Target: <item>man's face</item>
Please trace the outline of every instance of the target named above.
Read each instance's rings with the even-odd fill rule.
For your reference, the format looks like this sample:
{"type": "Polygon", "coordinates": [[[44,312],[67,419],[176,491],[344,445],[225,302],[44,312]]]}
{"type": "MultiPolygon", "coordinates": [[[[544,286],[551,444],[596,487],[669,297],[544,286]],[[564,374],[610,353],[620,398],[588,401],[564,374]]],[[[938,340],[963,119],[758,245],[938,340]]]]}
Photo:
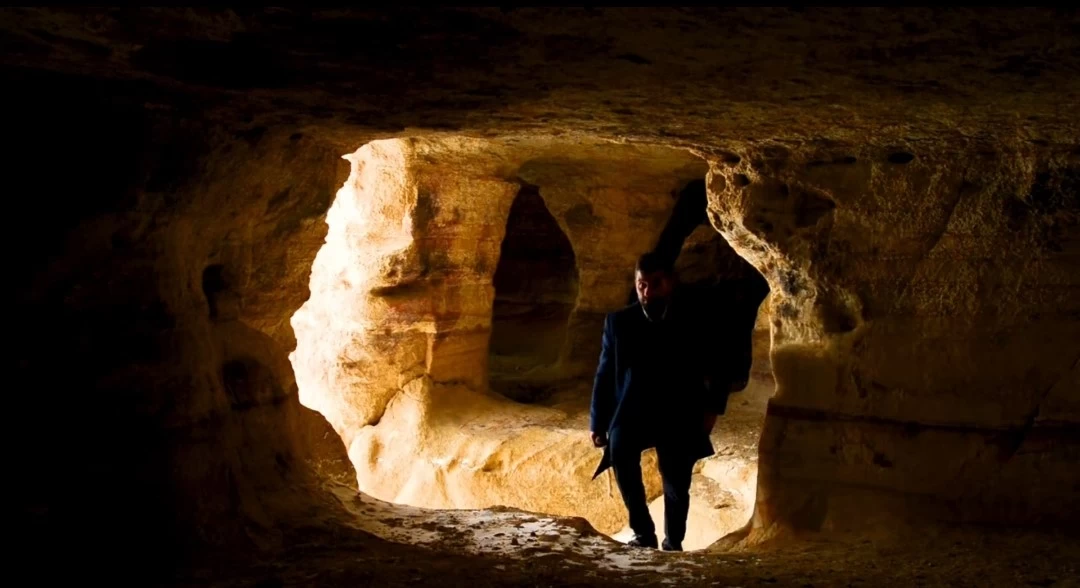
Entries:
{"type": "Polygon", "coordinates": [[[644,274],[637,270],[635,274],[636,291],[639,302],[647,308],[665,304],[672,293],[672,278],[666,272],[660,271],[644,274]]]}

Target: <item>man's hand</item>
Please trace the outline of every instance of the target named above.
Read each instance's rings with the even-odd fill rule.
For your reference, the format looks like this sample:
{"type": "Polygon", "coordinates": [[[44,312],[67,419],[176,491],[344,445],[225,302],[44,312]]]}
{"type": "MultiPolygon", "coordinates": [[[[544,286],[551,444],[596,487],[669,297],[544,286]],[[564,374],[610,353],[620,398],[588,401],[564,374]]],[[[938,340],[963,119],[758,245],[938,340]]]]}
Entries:
{"type": "Polygon", "coordinates": [[[703,429],[706,434],[711,434],[716,422],[717,418],[717,414],[705,414],[703,422],[703,429]]]}
{"type": "Polygon", "coordinates": [[[591,432],[591,438],[592,442],[595,447],[605,447],[608,443],[607,435],[604,433],[591,432]]]}

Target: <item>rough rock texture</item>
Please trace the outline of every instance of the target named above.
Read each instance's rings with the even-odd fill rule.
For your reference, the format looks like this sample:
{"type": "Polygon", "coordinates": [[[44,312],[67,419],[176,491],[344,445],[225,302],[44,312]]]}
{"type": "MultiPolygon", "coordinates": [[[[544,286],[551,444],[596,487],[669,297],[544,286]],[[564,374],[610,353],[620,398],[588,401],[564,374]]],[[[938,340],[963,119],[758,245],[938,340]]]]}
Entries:
{"type": "MultiPolygon", "coordinates": [[[[588,385],[569,378],[595,369],[603,313],[623,307],[637,256],[654,246],[683,185],[702,176],[706,168],[699,158],[680,150],[541,140],[506,143],[465,139],[378,141],[350,156],[354,171],[328,214],[329,233],[312,269],[311,297],[292,319],[299,343],[292,357],[303,403],[325,414],[347,445],[362,491],[384,500],[435,508],[475,508],[504,505],[553,514],[583,516],[601,531],[614,532],[626,523],[622,503],[611,482],[590,480],[600,454],[588,441],[588,385]],[[547,376],[560,379],[574,401],[560,407],[521,406],[488,393],[489,343],[495,298],[495,278],[512,205],[519,192],[518,177],[533,186],[572,245],[578,284],[565,322],[570,333],[551,350],[536,348],[559,361],[547,376]]],[[[656,473],[650,477],[649,494],[660,494],[656,473]]]]}
{"type": "Polygon", "coordinates": [[[534,402],[554,392],[556,388],[552,385],[559,375],[559,361],[564,351],[569,324],[579,293],[577,264],[572,245],[557,221],[547,209],[538,187],[524,184],[515,197],[509,215],[493,281],[495,296],[493,303],[489,346],[489,384],[492,389],[515,400],[534,402]]]}
{"type": "MultiPolygon", "coordinates": [[[[777,395],[767,417],[754,526],[762,537],[784,529],[829,529],[871,524],[882,515],[903,515],[912,527],[943,519],[1067,527],[1076,524],[1078,395],[1077,191],[1080,84],[1080,19],[1074,9],[385,9],[3,9],[0,30],[9,199],[20,236],[11,249],[17,427],[35,442],[15,457],[18,496],[32,529],[25,543],[56,553],[51,517],[74,525],[65,554],[128,555],[132,569],[182,558],[192,545],[230,546],[232,556],[255,544],[314,545],[345,533],[377,565],[389,548],[327,524],[305,535],[295,525],[350,516],[312,488],[319,454],[308,440],[326,441],[298,403],[286,359],[293,345],[288,320],[307,297],[309,269],[324,236],[324,213],[347,174],[338,158],[375,139],[466,135],[506,140],[555,135],[563,143],[619,142],[694,149],[709,162],[711,222],[770,282],[777,395]]],[[[987,579],[1007,585],[1072,577],[1058,558],[1027,572],[1028,556],[1072,544],[1037,537],[1001,561],[1000,542],[940,562],[955,574],[864,566],[873,583],[987,579]]],[[[811,559],[823,582],[845,573],[846,543],[811,559]]],[[[506,585],[522,579],[477,558],[477,570],[506,585]]],[[[370,571],[341,564],[333,578],[356,584],[370,571]]],[[[459,559],[431,568],[469,584],[459,559]]],[[[477,186],[492,190],[507,178],[495,173],[477,186]]],[[[328,551],[337,563],[357,554],[328,551]]]]}
{"type": "Polygon", "coordinates": [[[360,494],[338,491],[343,504],[353,514],[354,526],[386,541],[381,543],[357,531],[340,533],[327,542],[325,530],[298,530],[287,549],[271,558],[223,558],[186,569],[177,583],[184,586],[250,586],[254,584],[309,585],[314,582],[336,586],[375,585],[504,586],[539,585],[570,586],[638,586],[865,585],[1002,586],[1074,586],[1080,552],[1066,537],[1013,530],[923,528],[916,542],[909,537],[828,534],[750,551],[671,553],[630,549],[591,531],[583,521],[504,509],[476,511],[422,509],[384,503],[360,494]]]}
{"type": "MultiPolygon", "coordinates": [[[[285,130],[244,137],[201,122],[163,119],[90,83],[52,78],[48,94],[19,93],[10,110],[20,114],[8,127],[23,148],[12,156],[24,195],[16,205],[26,223],[22,254],[12,262],[17,286],[12,336],[18,340],[13,378],[27,389],[17,401],[26,434],[55,433],[64,450],[58,457],[51,442],[16,458],[26,475],[25,499],[30,525],[60,525],[66,532],[33,534],[41,547],[59,545],[82,561],[85,572],[116,562],[97,551],[132,554],[130,565],[109,573],[121,575],[175,563],[200,545],[278,546],[288,525],[332,518],[332,501],[314,490],[326,479],[355,480],[341,443],[323,417],[299,404],[287,349],[295,345],[288,319],[306,297],[310,266],[325,234],[324,214],[335,190],[348,174],[337,150],[324,142],[285,130]],[[80,147],[57,159],[57,138],[67,135],[80,147]],[[41,183],[58,186],[37,195],[41,183]],[[72,499],[55,501],[59,488],[72,499]]],[[[10,87],[39,88],[48,81],[5,72],[10,87]]]]}
{"type": "Polygon", "coordinates": [[[772,363],[778,385],[764,432],[755,530],[866,527],[892,515],[966,521],[1057,524],[1080,514],[1079,474],[1071,465],[1080,456],[1076,433],[1080,339],[1077,255],[1080,251],[1080,169],[1075,146],[1002,143],[993,148],[955,143],[946,150],[895,145],[884,148],[744,152],[738,164],[715,163],[709,178],[711,221],[742,255],[761,270],[772,286],[772,363]]]}

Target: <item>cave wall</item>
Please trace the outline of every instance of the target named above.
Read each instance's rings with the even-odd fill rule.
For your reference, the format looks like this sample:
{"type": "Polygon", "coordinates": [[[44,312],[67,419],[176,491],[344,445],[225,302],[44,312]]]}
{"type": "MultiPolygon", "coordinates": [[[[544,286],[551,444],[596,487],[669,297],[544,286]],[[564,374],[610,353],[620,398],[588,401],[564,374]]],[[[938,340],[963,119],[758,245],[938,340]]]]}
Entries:
{"type": "MultiPolygon", "coordinates": [[[[510,206],[519,186],[494,176],[492,160],[468,162],[477,172],[471,175],[462,160],[444,159],[439,167],[422,165],[444,146],[416,140],[373,142],[349,157],[353,172],[328,213],[329,233],[311,271],[311,298],[291,319],[300,338],[292,359],[299,376],[303,403],[327,414],[349,447],[360,428],[378,423],[391,400],[410,382],[426,379],[459,383],[474,390],[485,390],[487,349],[493,294],[492,282],[510,206]]],[[[458,141],[459,149],[477,152],[477,142],[458,141]]]]}
{"type": "MultiPolygon", "coordinates": [[[[317,220],[346,175],[339,156],[373,139],[449,132],[514,138],[550,132],[570,142],[598,138],[696,148],[713,162],[713,224],[769,277],[775,299],[777,354],[788,375],[769,422],[758,523],[816,528],[836,520],[845,498],[865,516],[887,504],[888,487],[909,489],[914,505],[897,498],[889,509],[925,519],[1045,521],[1057,498],[1063,524],[1074,512],[1077,375],[1067,353],[1076,351],[1074,230],[1054,220],[1070,213],[1057,204],[1076,159],[1079,16],[1070,8],[770,9],[389,9],[376,12],[302,9],[68,8],[3,8],[0,31],[12,216],[23,229],[13,250],[15,381],[31,383],[14,401],[27,438],[59,432],[75,449],[37,442],[14,460],[25,481],[15,489],[35,521],[48,520],[51,504],[73,524],[72,545],[164,558],[172,545],[195,539],[250,541],[258,526],[243,527],[266,499],[251,487],[286,489],[304,478],[301,442],[282,440],[283,412],[312,415],[298,406],[278,361],[291,346],[288,319],[307,294],[307,274],[326,228],[317,220]],[[254,404],[229,399],[222,368],[236,358],[266,352],[255,374],[278,374],[254,404]],[[225,302],[254,333],[211,322],[200,279],[210,264],[222,264],[225,302]],[[835,211],[801,213],[774,183],[781,180],[816,187],[837,203],[835,211]],[[851,254],[836,251],[818,230],[833,224],[853,234],[851,254]],[[911,163],[887,165],[891,143],[910,142],[911,163]],[[250,450],[264,466],[278,453],[297,468],[241,467],[250,450]],[[1063,231],[1062,251],[1044,251],[1035,236],[1063,231]],[[54,502],[54,489],[68,487],[79,482],[78,503],[54,502]],[[125,548],[108,549],[100,528],[119,529],[125,548]]],[[[578,201],[565,208],[568,235],[587,237],[592,216],[578,201]]],[[[622,275],[583,309],[599,310],[622,297],[622,275]]],[[[55,551],[50,527],[37,536],[47,554],[55,551]]],[[[595,339],[588,319],[581,332],[582,349],[595,339]]]]}
{"type": "Polygon", "coordinates": [[[715,159],[709,175],[710,221],[768,280],[772,289],[772,361],[777,383],[761,444],[760,476],[754,529],[763,534],[792,529],[868,528],[883,520],[924,519],[1057,525],[1076,519],[1080,473],[1071,465],[1078,458],[1078,311],[1076,257],[1080,242],[1076,147],[1013,142],[989,146],[973,142],[942,148],[913,144],[790,150],[780,147],[746,151],[738,164],[715,159]]]}
{"type": "MultiPolygon", "coordinates": [[[[279,542],[281,525],[305,519],[315,505],[327,505],[313,490],[326,477],[352,482],[342,445],[321,415],[299,404],[287,351],[293,336],[286,320],[307,295],[308,269],[326,230],[321,221],[335,186],[345,178],[336,147],[300,134],[257,127],[234,133],[198,117],[176,118],[145,109],[142,99],[107,81],[3,70],[4,86],[14,89],[9,134],[23,148],[13,155],[12,193],[21,193],[16,209],[25,225],[23,251],[15,261],[13,337],[19,340],[12,379],[32,385],[19,401],[25,434],[54,436],[47,442],[34,442],[17,460],[32,521],[44,524],[47,553],[60,547],[86,569],[115,568],[115,553],[128,554],[131,561],[109,572],[118,577],[176,563],[198,546],[223,544],[266,547],[279,542]],[[203,288],[204,269],[217,265],[222,270],[208,297],[203,288]],[[64,136],[72,138],[66,149],[57,142],[64,136]]],[[[308,520],[323,519],[332,508],[308,520]]]]}

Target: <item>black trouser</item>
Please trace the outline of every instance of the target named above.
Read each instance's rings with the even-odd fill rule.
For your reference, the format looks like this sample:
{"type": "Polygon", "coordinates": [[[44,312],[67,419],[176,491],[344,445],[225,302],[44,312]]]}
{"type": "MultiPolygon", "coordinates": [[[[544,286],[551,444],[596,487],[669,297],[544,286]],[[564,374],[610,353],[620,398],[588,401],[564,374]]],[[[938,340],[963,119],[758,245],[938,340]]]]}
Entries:
{"type": "MultiPolygon", "coordinates": [[[[685,536],[690,497],[689,492],[695,459],[689,458],[688,444],[682,441],[661,439],[656,443],[659,471],[663,482],[665,535],[670,543],[681,544],[685,536]]],[[[649,512],[642,476],[641,457],[644,445],[641,441],[616,429],[609,431],[610,457],[616,481],[629,515],[630,527],[636,535],[655,536],[655,527],[649,512]]]]}

